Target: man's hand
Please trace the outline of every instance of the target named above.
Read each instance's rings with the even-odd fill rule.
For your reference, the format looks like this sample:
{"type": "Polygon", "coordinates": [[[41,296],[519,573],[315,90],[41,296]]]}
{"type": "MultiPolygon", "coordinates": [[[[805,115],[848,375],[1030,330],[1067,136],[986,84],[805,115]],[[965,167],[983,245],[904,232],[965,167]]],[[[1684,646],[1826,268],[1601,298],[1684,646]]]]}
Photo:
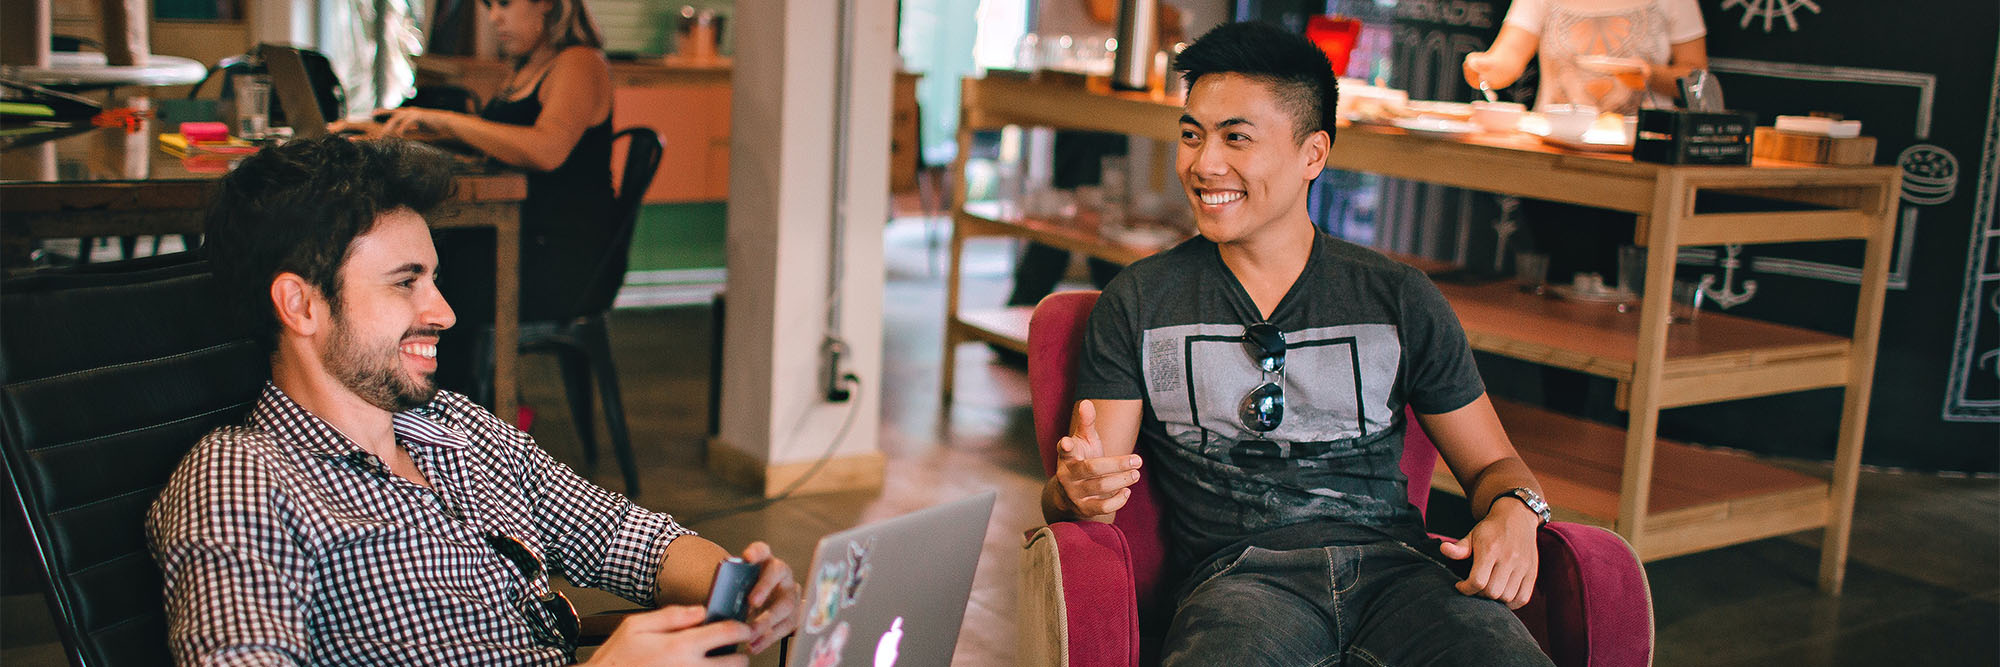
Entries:
{"type": "Polygon", "coordinates": [[[605,643],[593,653],[588,665],[610,667],[649,665],[674,666],[689,665],[740,666],[748,665],[748,657],[741,653],[711,658],[703,654],[713,649],[738,644],[752,639],[751,627],[743,623],[726,621],[702,625],[706,612],[702,607],[672,606],[632,615],[624,619],[605,643]]]}
{"type": "Polygon", "coordinates": [[[1455,560],[1473,559],[1469,577],[1455,586],[1463,594],[1480,596],[1504,602],[1510,609],[1518,609],[1528,602],[1533,592],[1539,569],[1536,534],[1540,524],[1539,517],[1522,503],[1509,496],[1501,496],[1484,519],[1477,523],[1463,541],[1441,544],[1442,555],[1455,560]]]}
{"type": "Polygon", "coordinates": [[[1107,457],[1103,455],[1103,444],[1097,430],[1095,408],[1090,400],[1079,402],[1070,435],[1058,441],[1058,458],[1055,477],[1061,491],[1056,498],[1058,508],[1072,513],[1079,518],[1090,518],[1112,514],[1125,505],[1131,494],[1129,487],[1140,479],[1141,458],[1135,454],[1107,457]]]}
{"type": "Polygon", "coordinates": [[[796,631],[799,623],[800,589],[789,566],[781,559],[775,557],[767,544],[759,540],[745,548],[741,556],[746,562],[761,566],[761,576],[748,594],[749,616],[753,636],[750,640],[750,651],[757,653],[796,631]]]}

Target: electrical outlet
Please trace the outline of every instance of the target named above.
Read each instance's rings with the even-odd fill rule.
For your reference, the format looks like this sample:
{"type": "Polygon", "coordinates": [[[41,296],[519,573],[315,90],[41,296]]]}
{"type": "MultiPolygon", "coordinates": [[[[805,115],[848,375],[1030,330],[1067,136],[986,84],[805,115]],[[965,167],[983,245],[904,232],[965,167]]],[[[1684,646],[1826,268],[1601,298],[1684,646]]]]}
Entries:
{"type": "Polygon", "coordinates": [[[823,342],[821,352],[820,386],[827,401],[836,403],[843,402],[851,399],[850,380],[853,376],[845,372],[844,362],[848,352],[846,344],[836,337],[828,336],[823,342]]]}

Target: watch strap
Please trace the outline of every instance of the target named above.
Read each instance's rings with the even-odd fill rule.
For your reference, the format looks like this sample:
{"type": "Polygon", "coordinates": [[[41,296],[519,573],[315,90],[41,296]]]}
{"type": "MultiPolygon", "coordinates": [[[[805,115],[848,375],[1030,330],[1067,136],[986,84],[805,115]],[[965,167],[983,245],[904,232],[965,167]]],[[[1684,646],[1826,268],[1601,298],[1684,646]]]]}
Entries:
{"type": "Polygon", "coordinates": [[[1540,495],[1533,490],[1525,487],[1516,487],[1503,492],[1500,496],[1496,497],[1496,501],[1500,498],[1511,497],[1520,501],[1539,517],[1540,524],[1544,525],[1550,522],[1552,518],[1548,504],[1540,495]]]}

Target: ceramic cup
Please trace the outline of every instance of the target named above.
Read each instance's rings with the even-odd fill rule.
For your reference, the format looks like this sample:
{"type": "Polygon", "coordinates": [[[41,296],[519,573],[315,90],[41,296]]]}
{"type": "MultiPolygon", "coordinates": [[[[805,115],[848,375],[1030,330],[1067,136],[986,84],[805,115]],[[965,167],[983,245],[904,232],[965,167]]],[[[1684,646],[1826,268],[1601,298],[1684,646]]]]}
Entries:
{"type": "Polygon", "coordinates": [[[1510,102],[1496,102],[1476,101],[1471,103],[1472,113],[1471,120],[1489,132],[1502,133],[1509,133],[1517,130],[1521,118],[1525,115],[1526,109],[1522,104],[1510,102]]]}
{"type": "Polygon", "coordinates": [[[1541,109],[1541,113],[1547,120],[1549,127],[1549,136],[1572,141],[1580,140],[1584,133],[1592,127],[1598,115],[1598,108],[1588,105],[1555,104],[1541,109]]]}

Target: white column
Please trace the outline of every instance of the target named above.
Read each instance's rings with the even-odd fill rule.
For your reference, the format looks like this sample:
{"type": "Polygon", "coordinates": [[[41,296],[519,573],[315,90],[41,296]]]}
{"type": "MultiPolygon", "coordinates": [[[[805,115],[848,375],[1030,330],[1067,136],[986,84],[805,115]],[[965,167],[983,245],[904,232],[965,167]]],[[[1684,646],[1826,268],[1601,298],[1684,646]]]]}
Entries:
{"type": "MultiPolygon", "coordinates": [[[[733,481],[773,495],[797,479],[833,445],[833,457],[801,492],[879,486],[883,461],[877,445],[880,404],[883,276],[881,231],[887,216],[891,97],[895,59],[895,0],[738,0],[730,20],[735,33],[730,184],[727,250],[728,274],[720,432],[709,448],[708,468],[733,481]],[[848,402],[828,402],[819,380],[828,322],[832,250],[839,247],[838,335],[849,346],[843,365],[862,380],[848,402]],[[850,5],[851,36],[846,40],[846,109],[843,115],[837,74],[842,67],[841,6],[850,5]],[[845,221],[840,244],[834,244],[836,202],[844,202],[845,221]],[[836,131],[845,134],[845,159],[836,164],[836,131]],[[836,170],[843,172],[845,197],[836,197],[836,170]],[[836,445],[834,438],[849,418],[852,422],[836,445]]],[[[662,176],[672,178],[672,166],[664,166],[662,176]]]]}
{"type": "Polygon", "coordinates": [[[318,3],[311,0],[264,0],[249,3],[249,17],[252,24],[251,43],[264,43],[289,44],[309,48],[316,48],[320,41],[316,28],[318,3]]]}

